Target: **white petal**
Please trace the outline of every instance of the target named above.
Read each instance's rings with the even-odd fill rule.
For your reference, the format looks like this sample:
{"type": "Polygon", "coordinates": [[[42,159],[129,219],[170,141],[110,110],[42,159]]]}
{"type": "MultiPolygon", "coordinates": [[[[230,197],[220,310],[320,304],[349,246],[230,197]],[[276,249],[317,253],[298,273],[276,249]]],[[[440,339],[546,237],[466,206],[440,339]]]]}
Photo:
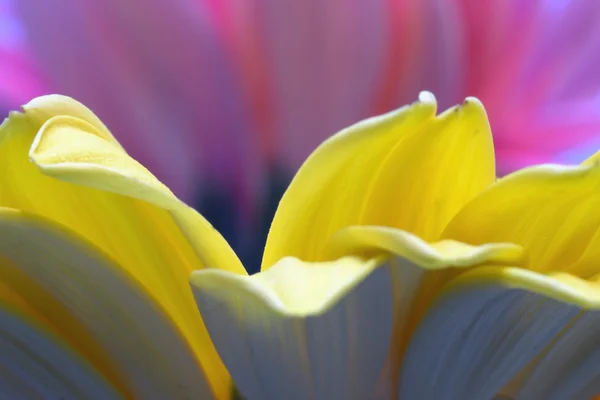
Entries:
{"type": "Polygon", "coordinates": [[[285,259],[265,272],[253,277],[245,277],[219,270],[194,271],[191,282],[198,306],[216,347],[240,392],[249,400],[258,399],[362,399],[369,398],[380,375],[389,350],[394,316],[394,290],[390,268],[386,266],[375,267],[375,262],[365,262],[355,258],[345,258],[335,262],[313,265],[293,259],[285,259]]]}
{"type": "Polygon", "coordinates": [[[13,400],[41,398],[48,399],[88,399],[107,400],[124,398],[97,370],[59,338],[11,310],[0,306],[0,397],[13,400]]]}
{"type": "Polygon", "coordinates": [[[262,273],[249,277],[216,270],[194,271],[191,281],[197,304],[216,348],[242,394],[250,399],[304,398],[319,399],[389,399],[396,391],[399,361],[410,330],[438,289],[460,270],[451,266],[467,267],[483,263],[500,264],[523,259],[521,248],[510,244],[491,244],[483,246],[472,246],[451,241],[429,244],[406,232],[381,227],[353,227],[342,232],[331,246],[331,254],[361,254],[375,257],[367,263],[356,257],[343,257],[333,262],[303,263],[295,259],[284,259],[262,273]],[[380,259],[389,260],[379,267],[375,266],[380,259]]]}
{"type": "Polygon", "coordinates": [[[443,399],[447,400],[480,399],[491,399],[543,350],[570,321],[578,312],[577,307],[530,292],[493,283],[488,283],[451,291],[440,298],[431,308],[413,334],[403,361],[399,385],[399,399],[443,399]]]}
{"type": "Polygon", "coordinates": [[[598,334],[600,330],[600,311],[589,311],[584,313],[572,323],[552,345],[531,370],[528,377],[523,378],[524,383],[514,398],[520,400],[550,400],[573,399],[588,399],[600,393],[600,339],[598,334]]]}
{"type": "Polygon", "coordinates": [[[136,399],[178,399],[197,398],[208,399],[214,397],[203,372],[185,340],[171,320],[163,314],[150,295],[144,292],[140,284],[122,272],[111,259],[73,233],[51,222],[29,215],[4,209],[0,219],[0,254],[11,261],[13,265],[48,292],[81,322],[102,349],[113,362],[128,389],[136,399]]]}

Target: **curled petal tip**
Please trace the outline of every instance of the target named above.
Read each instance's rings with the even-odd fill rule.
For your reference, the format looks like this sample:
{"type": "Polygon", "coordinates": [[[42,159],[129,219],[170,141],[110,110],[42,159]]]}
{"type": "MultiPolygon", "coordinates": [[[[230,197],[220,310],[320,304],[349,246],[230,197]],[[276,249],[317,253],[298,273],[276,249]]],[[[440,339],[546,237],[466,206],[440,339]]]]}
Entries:
{"type": "Polygon", "coordinates": [[[471,96],[467,96],[469,97],[466,97],[463,104],[477,104],[475,105],[483,106],[483,104],[477,97],[471,96]]]}
{"type": "Polygon", "coordinates": [[[466,97],[462,104],[458,107],[461,109],[476,109],[486,114],[485,108],[483,104],[478,98],[469,96],[471,97],[466,97]]]}
{"type": "Polygon", "coordinates": [[[428,91],[422,91],[419,93],[418,100],[419,102],[424,103],[437,104],[436,99],[434,94],[428,91]]]}

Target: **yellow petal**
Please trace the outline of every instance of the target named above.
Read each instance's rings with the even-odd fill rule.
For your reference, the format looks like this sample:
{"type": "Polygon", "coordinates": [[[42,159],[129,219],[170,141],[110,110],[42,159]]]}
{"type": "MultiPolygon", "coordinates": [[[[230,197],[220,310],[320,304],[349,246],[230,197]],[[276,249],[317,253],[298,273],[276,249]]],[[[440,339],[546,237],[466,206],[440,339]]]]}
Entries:
{"type": "Polygon", "coordinates": [[[590,166],[600,161],[600,151],[598,151],[587,159],[582,162],[582,165],[586,166],[590,166]]]}
{"type": "Polygon", "coordinates": [[[364,256],[378,254],[384,251],[406,259],[429,270],[443,269],[449,266],[464,267],[482,264],[504,264],[508,263],[521,264],[525,262],[526,258],[522,248],[512,243],[488,243],[477,246],[470,245],[452,240],[444,240],[432,243],[428,243],[417,236],[405,231],[393,228],[378,226],[353,226],[341,230],[333,235],[326,249],[327,253],[334,258],[346,254],[360,254],[364,256]]]}
{"type": "Polygon", "coordinates": [[[600,367],[596,361],[600,359],[594,328],[600,323],[600,292],[597,279],[588,281],[563,273],[544,274],[515,267],[490,266],[470,270],[448,283],[427,313],[412,337],[402,364],[399,395],[407,398],[438,399],[492,398],[500,393],[511,398],[536,400],[578,398],[589,398],[599,390],[600,367]]]}
{"type": "Polygon", "coordinates": [[[287,257],[269,270],[250,277],[245,277],[221,270],[209,269],[193,272],[191,282],[199,309],[216,346],[242,396],[249,399],[327,399],[370,398],[385,361],[390,343],[393,319],[393,290],[389,267],[377,267],[377,262],[348,257],[332,262],[323,262],[316,265],[287,257]]]}
{"type": "Polygon", "coordinates": [[[65,181],[139,199],[170,211],[174,219],[182,230],[205,266],[231,269],[240,273],[246,273],[236,255],[219,233],[200,215],[177,199],[174,195],[145,168],[113,143],[107,140],[90,124],[74,117],[58,116],[46,121],[39,131],[29,153],[31,160],[47,175],[65,181]]]}
{"type": "Polygon", "coordinates": [[[5,304],[0,304],[0,392],[5,399],[33,399],[42,398],[65,399],[94,399],[101,400],[126,399],[86,359],[82,358],[59,337],[5,304]]]}
{"type": "Polygon", "coordinates": [[[176,324],[209,374],[210,383],[218,393],[229,393],[229,377],[217,355],[197,312],[188,282],[190,271],[204,265],[228,268],[240,273],[245,273],[238,259],[222,237],[196,212],[179,201],[143,167],[133,160],[117,145],[105,137],[94,125],[72,116],[55,116],[44,122],[43,126],[38,125],[39,114],[34,117],[12,112],[0,129],[0,206],[16,208],[48,218],[73,230],[105,251],[127,274],[131,274],[151,295],[161,308],[176,324]],[[31,149],[31,159],[39,165],[32,164],[28,158],[31,149]]]}
{"type": "Polygon", "coordinates": [[[574,166],[544,165],[522,170],[503,178],[464,207],[448,226],[442,236],[473,244],[492,242],[512,242],[522,245],[528,253],[531,269],[538,271],[565,269],[578,275],[591,272],[569,267],[580,258],[600,225],[600,209],[596,206],[600,201],[600,193],[597,189],[600,182],[600,164],[594,163],[590,165],[574,166]]]}
{"type": "Polygon", "coordinates": [[[485,109],[477,99],[469,98],[462,105],[448,110],[435,118],[436,102],[431,94],[424,92],[416,103],[385,115],[363,121],[340,132],[322,144],[307,160],[297,174],[281,201],[269,233],[262,268],[266,269],[282,257],[289,255],[308,260],[324,259],[323,250],[330,236],[342,228],[352,225],[382,225],[400,228],[428,240],[436,240],[447,223],[463,205],[493,181],[495,176],[493,146],[485,109]]]}
{"type": "MultiPolygon", "coordinates": [[[[81,347],[81,331],[91,339],[86,345],[101,349],[108,360],[108,365],[117,371],[100,371],[106,376],[116,375],[133,398],[227,398],[229,390],[227,381],[215,392],[207,375],[213,371],[203,371],[180,328],[175,324],[173,319],[162,311],[160,305],[135,277],[119,266],[107,255],[71,231],[50,221],[16,211],[2,209],[0,216],[0,255],[11,264],[0,270],[0,279],[12,279],[9,274],[17,272],[46,292],[59,307],[30,301],[30,306],[44,312],[50,324],[56,325],[61,321],[75,320],[80,326],[59,326],[57,330],[65,341],[75,348],[81,347]]],[[[13,280],[13,290],[18,293],[30,289],[13,280]]],[[[98,359],[88,358],[89,362],[97,368],[103,367],[104,363],[97,363],[98,359]]],[[[87,357],[99,353],[86,350],[87,357]]]]}

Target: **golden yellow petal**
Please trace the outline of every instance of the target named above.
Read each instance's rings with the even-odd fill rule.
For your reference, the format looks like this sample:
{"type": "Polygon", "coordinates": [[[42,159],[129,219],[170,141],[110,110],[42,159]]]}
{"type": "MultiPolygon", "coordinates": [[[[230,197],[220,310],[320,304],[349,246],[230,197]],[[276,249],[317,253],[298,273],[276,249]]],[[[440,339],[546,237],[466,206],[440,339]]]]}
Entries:
{"type": "Polygon", "coordinates": [[[326,141],[308,158],[295,177],[281,201],[269,233],[262,265],[264,270],[284,256],[293,256],[308,260],[324,260],[324,248],[330,236],[342,228],[353,225],[383,225],[403,229],[429,241],[436,240],[447,223],[464,204],[493,182],[495,176],[493,146],[485,110],[477,99],[469,98],[462,104],[435,117],[436,104],[432,94],[423,92],[416,103],[393,112],[363,121],[340,132],[326,141]]]}
{"type": "Polygon", "coordinates": [[[600,161],[600,151],[598,151],[587,159],[582,162],[582,165],[587,166],[588,166],[592,165],[600,161]]]}
{"type": "Polygon", "coordinates": [[[600,192],[598,188],[600,181],[600,164],[594,163],[589,165],[575,166],[543,165],[525,169],[505,177],[467,204],[450,223],[441,237],[473,244],[481,244],[491,242],[510,242],[522,245],[526,250],[530,261],[529,268],[538,271],[563,270],[577,274],[591,276],[595,272],[576,267],[572,265],[579,260],[588,246],[593,251],[592,240],[600,225],[600,208],[596,207],[600,200],[600,192]]]}

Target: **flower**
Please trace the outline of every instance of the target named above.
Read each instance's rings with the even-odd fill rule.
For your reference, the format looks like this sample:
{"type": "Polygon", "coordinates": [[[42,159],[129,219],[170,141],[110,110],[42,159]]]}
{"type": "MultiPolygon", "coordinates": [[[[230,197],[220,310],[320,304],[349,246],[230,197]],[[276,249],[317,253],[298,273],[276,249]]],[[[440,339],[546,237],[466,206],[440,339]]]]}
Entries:
{"type": "Polygon", "coordinates": [[[600,171],[595,159],[575,167],[548,165],[532,167],[495,181],[494,148],[483,105],[475,97],[436,116],[436,99],[425,91],[414,105],[353,125],[324,142],[303,164],[283,197],[272,224],[263,259],[262,272],[248,277],[217,269],[194,271],[191,280],[197,303],[218,352],[241,393],[251,399],[308,398],[490,399],[500,394],[527,399],[586,398],[598,392],[596,353],[600,355],[595,333],[600,296],[597,287],[600,215],[595,210],[600,171]]]}
{"type": "Polygon", "coordinates": [[[20,113],[12,113],[0,128],[1,177],[0,208],[0,315],[5,347],[2,370],[15,379],[0,382],[12,393],[41,393],[67,398],[230,398],[230,376],[242,396],[252,399],[309,398],[489,399],[499,394],[531,399],[586,398],[599,392],[596,335],[600,302],[597,285],[600,214],[596,212],[600,167],[595,156],[578,166],[541,165],[522,170],[496,181],[493,140],[484,107],[475,97],[436,116],[436,99],[425,91],[413,105],[353,125],[322,143],[303,164],[280,203],[265,248],[262,271],[249,277],[231,249],[201,216],[181,202],[140,164],[128,156],[104,125],[86,108],[68,97],[48,96],[32,100],[20,113]]]}

